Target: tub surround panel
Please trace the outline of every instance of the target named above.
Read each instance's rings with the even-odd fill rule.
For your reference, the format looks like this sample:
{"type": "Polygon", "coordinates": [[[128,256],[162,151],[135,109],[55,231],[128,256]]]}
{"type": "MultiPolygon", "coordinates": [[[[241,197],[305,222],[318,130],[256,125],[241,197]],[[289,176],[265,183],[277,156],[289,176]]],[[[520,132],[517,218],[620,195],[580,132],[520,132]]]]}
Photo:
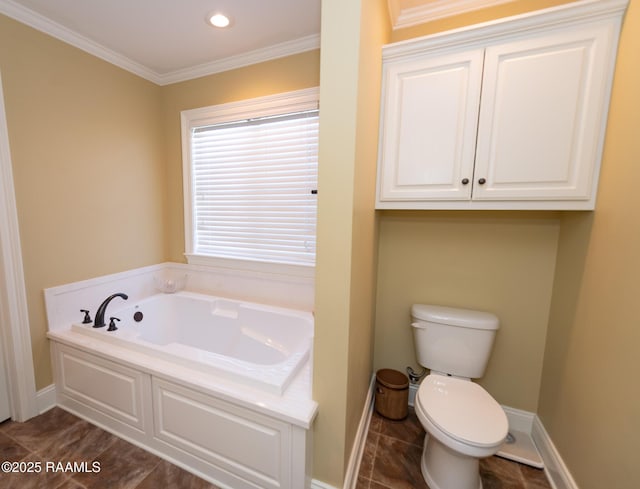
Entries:
{"type": "MultiPolygon", "coordinates": [[[[58,331],[68,329],[72,323],[81,323],[83,316],[79,309],[89,310],[92,321],[99,306],[107,297],[116,292],[126,292],[129,297],[128,301],[137,301],[156,293],[153,277],[166,269],[162,264],[151,266],[72,283],[45,289],[44,294],[49,331],[58,331]]],[[[109,311],[119,309],[118,302],[112,301],[109,307],[109,311]]]]}
{"type": "MultiPolygon", "coordinates": [[[[247,271],[243,273],[226,269],[174,263],[164,263],[49,288],[44,292],[49,331],[67,329],[71,324],[81,322],[83,316],[79,309],[90,309],[92,320],[98,307],[104,299],[115,292],[126,291],[129,297],[128,303],[133,303],[157,293],[158,277],[160,281],[171,278],[175,280],[186,279],[185,290],[288,308],[309,311],[313,310],[314,278],[290,275],[267,274],[247,271]]],[[[115,310],[120,307],[114,302],[108,307],[115,310]]]]}

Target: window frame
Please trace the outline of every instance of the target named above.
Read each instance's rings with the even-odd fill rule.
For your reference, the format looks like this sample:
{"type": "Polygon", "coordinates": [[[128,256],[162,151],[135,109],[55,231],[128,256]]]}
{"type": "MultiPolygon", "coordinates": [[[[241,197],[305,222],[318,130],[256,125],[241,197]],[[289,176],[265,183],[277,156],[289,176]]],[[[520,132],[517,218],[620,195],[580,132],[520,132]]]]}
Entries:
{"type": "Polygon", "coordinates": [[[193,128],[246,119],[291,113],[319,108],[319,87],[294,91],[222,104],[181,111],[183,195],[184,199],[184,220],[185,256],[189,264],[211,266],[245,272],[257,272],[312,277],[315,271],[315,264],[292,264],[237,258],[226,258],[194,253],[194,236],[195,226],[192,165],[191,158],[191,132],[193,128]]]}

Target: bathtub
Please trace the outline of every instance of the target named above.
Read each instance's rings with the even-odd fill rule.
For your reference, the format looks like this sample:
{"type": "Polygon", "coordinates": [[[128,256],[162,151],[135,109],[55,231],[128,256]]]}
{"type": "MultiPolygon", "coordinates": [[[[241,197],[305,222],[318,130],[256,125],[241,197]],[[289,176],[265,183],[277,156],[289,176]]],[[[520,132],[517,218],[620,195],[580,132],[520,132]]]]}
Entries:
{"type": "Polygon", "coordinates": [[[110,304],[105,322],[111,317],[117,317],[115,331],[108,331],[107,327],[94,329],[91,324],[72,324],[72,331],[138,351],[151,353],[183,365],[195,367],[256,388],[281,395],[310,356],[313,337],[313,317],[310,313],[227,299],[189,292],[179,292],[175,294],[157,294],[122,309],[121,301],[110,304]]]}
{"type": "MultiPolygon", "coordinates": [[[[223,488],[236,489],[298,489],[311,487],[312,426],[319,407],[311,397],[313,316],[310,312],[185,291],[169,294],[157,294],[154,287],[154,275],[168,271],[166,264],[46,289],[45,298],[57,405],[223,488]],[[94,313],[100,303],[114,292],[125,292],[130,300],[115,299],[108,305],[105,323],[115,316],[116,331],[81,323],[80,309],[89,309],[94,313]]],[[[169,265],[182,273],[189,273],[194,282],[203,271],[185,266],[169,265]]]]}

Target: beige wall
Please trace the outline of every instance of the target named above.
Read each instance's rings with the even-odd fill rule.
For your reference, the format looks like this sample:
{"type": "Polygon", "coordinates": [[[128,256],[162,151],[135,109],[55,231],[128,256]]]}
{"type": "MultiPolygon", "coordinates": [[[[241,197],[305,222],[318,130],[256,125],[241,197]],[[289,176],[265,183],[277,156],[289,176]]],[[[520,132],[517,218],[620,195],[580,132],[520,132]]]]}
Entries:
{"type": "Polygon", "coordinates": [[[374,200],[380,72],[380,46],[387,38],[386,2],[382,0],[353,2],[338,0],[322,0],[322,11],[320,152],[317,262],[316,273],[316,323],[314,347],[314,377],[313,394],[320,407],[314,430],[314,477],[337,487],[341,487],[358,424],[362,413],[371,372],[372,313],[374,304],[375,244],[375,225],[374,200]]]}
{"type": "Polygon", "coordinates": [[[380,219],[380,230],[374,368],[394,368],[403,372],[408,364],[418,369],[410,324],[410,307],[415,302],[485,310],[495,313],[501,322],[486,374],[479,382],[501,403],[513,407],[535,412],[537,407],[559,227],[558,217],[555,213],[499,212],[384,211],[380,219]]]}
{"type": "Polygon", "coordinates": [[[52,383],[43,295],[43,288],[164,261],[166,257],[163,219],[165,203],[163,193],[165,183],[160,120],[160,88],[131,74],[5,17],[0,15],[0,70],[2,75],[22,248],[36,382],[38,390],[52,383]]]}
{"type": "Polygon", "coordinates": [[[348,450],[344,457],[349,457],[361,417],[372,373],[374,330],[375,296],[378,229],[377,224],[377,215],[374,208],[376,179],[381,79],[381,46],[389,42],[390,28],[386,0],[363,0],[362,5],[359,61],[354,178],[352,264],[351,299],[349,342],[349,361],[348,366],[346,435],[348,450]]]}
{"type": "Polygon", "coordinates": [[[307,52],[196,79],[162,87],[162,122],[164,126],[164,148],[167,164],[167,183],[166,192],[168,204],[166,219],[166,240],[168,247],[169,260],[177,262],[184,262],[185,258],[183,198],[180,111],[201,107],[319,86],[319,50],[307,52]]]}
{"type": "Polygon", "coordinates": [[[540,417],[578,485],[582,489],[616,488],[629,489],[640,487],[638,456],[640,450],[640,391],[636,377],[640,369],[640,322],[638,313],[640,264],[640,192],[635,188],[640,176],[640,66],[638,62],[640,50],[640,0],[631,0],[623,26],[613,90],[596,213],[566,213],[562,219],[558,258],[558,270],[554,287],[539,408],[540,417]]]}

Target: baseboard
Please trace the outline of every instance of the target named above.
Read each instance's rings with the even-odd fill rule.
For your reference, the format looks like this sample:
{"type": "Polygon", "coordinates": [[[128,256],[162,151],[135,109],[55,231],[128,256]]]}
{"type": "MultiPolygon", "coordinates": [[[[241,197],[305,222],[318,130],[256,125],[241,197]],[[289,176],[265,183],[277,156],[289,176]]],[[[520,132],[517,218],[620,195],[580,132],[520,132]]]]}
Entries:
{"type": "Polygon", "coordinates": [[[370,422],[373,409],[376,378],[375,373],[371,379],[358,428],[351,452],[343,486],[344,489],[355,489],[361,461],[365,446],[370,422]]]}
{"type": "Polygon", "coordinates": [[[514,430],[526,432],[531,433],[534,420],[536,416],[534,413],[513,408],[506,406],[502,406],[502,407],[506,414],[509,421],[509,428],[514,430]]]}
{"type": "Polygon", "coordinates": [[[314,479],[311,483],[310,489],[336,489],[335,487],[320,481],[314,479]]]}
{"type": "MultiPolygon", "coordinates": [[[[357,482],[357,478],[366,442],[369,426],[373,410],[374,400],[375,384],[376,378],[374,373],[371,379],[355,439],[352,448],[347,468],[343,485],[343,489],[355,489],[357,482]]],[[[311,483],[310,489],[336,489],[335,487],[320,481],[313,479],[311,483]]]]}
{"type": "Polygon", "coordinates": [[[503,445],[497,453],[498,456],[534,467],[540,469],[544,467],[544,462],[532,438],[532,427],[535,414],[530,412],[517,409],[506,406],[502,406],[508,418],[509,432],[510,435],[507,442],[503,445]]]}
{"type": "Polygon", "coordinates": [[[39,415],[51,409],[56,406],[56,393],[55,384],[52,384],[36,392],[36,406],[39,415]]]}
{"type": "Polygon", "coordinates": [[[553,489],[579,489],[571,474],[565,464],[538,416],[534,416],[532,431],[532,437],[540,452],[545,465],[545,472],[553,489]]]}

